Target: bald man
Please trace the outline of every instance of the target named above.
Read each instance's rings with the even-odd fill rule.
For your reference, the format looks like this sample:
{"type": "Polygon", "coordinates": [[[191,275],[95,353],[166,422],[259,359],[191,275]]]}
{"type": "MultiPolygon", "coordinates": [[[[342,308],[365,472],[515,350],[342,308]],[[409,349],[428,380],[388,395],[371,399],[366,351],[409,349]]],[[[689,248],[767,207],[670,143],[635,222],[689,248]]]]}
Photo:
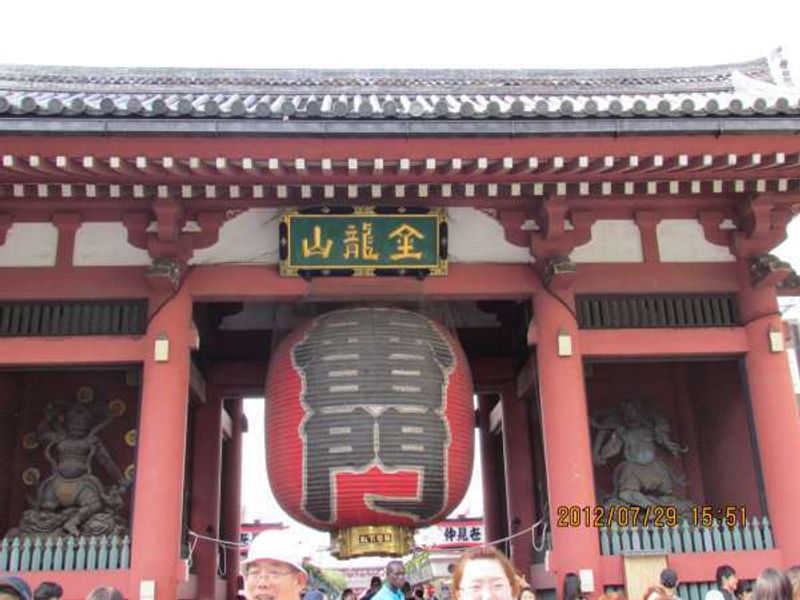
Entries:
{"type": "Polygon", "coordinates": [[[371,600],[404,600],[404,595],[402,589],[405,579],[405,570],[402,561],[394,560],[386,564],[386,579],[381,589],[374,595],[371,600]]]}

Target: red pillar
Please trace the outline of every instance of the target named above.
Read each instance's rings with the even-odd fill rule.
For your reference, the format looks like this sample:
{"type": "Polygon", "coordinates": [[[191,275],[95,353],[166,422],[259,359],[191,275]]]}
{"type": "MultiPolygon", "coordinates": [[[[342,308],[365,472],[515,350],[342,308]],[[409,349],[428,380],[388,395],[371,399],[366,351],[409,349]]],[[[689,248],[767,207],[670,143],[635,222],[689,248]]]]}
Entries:
{"type": "MultiPolygon", "coordinates": [[[[194,439],[194,452],[192,486],[192,512],[190,524],[192,530],[208,537],[218,538],[220,531],[220,516],[222,464],[222,441],[221,422],[222,400],[210,384],[207,388],[207,401],[195,410],[194,439]]],[[[218,556],[216,544],[208,541],[199,540],[196,545],[193,560],[194,570],[198,578],[198,600],[214,600],[216,593],[217,560],[218,556]]]]}
{"type": "Polygon", "coordinates": [[[786,352],[771,352],[769,345],[769,328],[784,332],[778,308],[775,288],[771,286],[758,289],[752,287],[746,261],[741,260],[739,266],[740,282],[739,307],[748,340],[749,349],[745,358],[748,385],[770,520],[776,545],[783,553],[785,565],[800,563],[800,537],[797,533],[800,520],[800,478],[793,476],[800,453],[800,428],[786,352]]]}
{"type": "MultiPolygon", "coordinates": [[[[224,468],[224,502],[223,531],[225,539],[236,542],[240,541],[241,523],[241,476],[242,436],[244,429],[243,403],[241,398],[236,398],[228,401],[226,405],[232,421],[232,435],[229,443],[227,458],[224,468]]],[[[240,566],[239,561],[239,550],[233,546],[226,550],[226,567],[227,571],[226,592],[225,598],[232,600],[237,597],[240,566]]]]}
{"type": "Polygon", "coordinates": [[[500,538],[502,529],[500,525],[500,519],[505,517],[498,502],[496,489],[498,461],[492,442],[492,434],[490,428],[490,416],[496,395],[482,392],[478,397],[478,414],[481,451],[481,473],[483,486],[484,518],[485,535],[487,541],[493,541],[500,538]]]}
{"type": "Polygon", "coordinates": [[[154,581],[157,600],[176,600],[179,575],[182,509],[187,422],[190,341],[189,334],[192,305],[190,296],[184,290],[165,303],[149,325],[147,333],[148,350],[144,360],[138,453],[137,457],[132,536],[131,588],[137,596],[141,581],[154,581]],[[156,338],[169,340],[169,358],[164,362],[155,362],[154,349],[156,338]]]}
{"type": "MultiPolygon", "coordinates": [[[[533,526],[535,511],[535,498],[533,480],[533,470],[530,440],[530,423],[524,400],[517,397],[515,386],[513,382],[503,384],[502,392],[503,430],[506,484],[507,514],[510,536],[533,526]]],[[[533,549],[530,534],[522,534],[510,540],[511,558],[515,567],[530,580],[530,571],[533,561],[533,549]]]]}
{"type": "MultiPolygon", "coordinates": [[[[549,559],[549,570],[557,576],[559,590],[567,572],[589,569],[593,571],[596,591],[602,592],[603,586],[600,577],[599,537],[596,529],[581,527],[558,527],[558,507],[567,506],[592,507],[596,504],[594,488],[589,422],[578,331],[575,317],[561,302],[545,291],[540,291],[534,297],[533,304],[537,343],[536,352],[544,445],[547,468],[549,500],[549,513],[553,547],[549,559]],[[570,335],[572,344],[572,356],[558,356],[558,332],[570,335]]],[[[552,291],[574,310],[574,295],[570,288],[552,291]]]]}

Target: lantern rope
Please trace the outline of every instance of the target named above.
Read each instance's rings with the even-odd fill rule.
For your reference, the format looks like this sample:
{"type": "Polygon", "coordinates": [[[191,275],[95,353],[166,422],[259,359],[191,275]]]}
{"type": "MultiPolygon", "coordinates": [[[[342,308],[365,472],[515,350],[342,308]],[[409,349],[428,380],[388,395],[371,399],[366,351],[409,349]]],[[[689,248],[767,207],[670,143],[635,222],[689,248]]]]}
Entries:
{"type": "Polygon", "coordinates": [[[190,536],[195,537],[193,538],[214,542],[220,545],[238,548],[246,547],[248,544],[207,536],[197,533],[191,530],[188,531],[190,536]]]}
{"type": "Polygon", "coordinates": [[[542,537],[544,537],[546,531],[547,525],[544,518],[542,518],[529,527],[503,538],[497,539],[486,543],[487,546],[492,545],[496,545],[524,535],[530,532],[532,536],[534,548],[538,550],[535,541],[536,534],[535,530],[541,525],[543,525],[542,537]]]}

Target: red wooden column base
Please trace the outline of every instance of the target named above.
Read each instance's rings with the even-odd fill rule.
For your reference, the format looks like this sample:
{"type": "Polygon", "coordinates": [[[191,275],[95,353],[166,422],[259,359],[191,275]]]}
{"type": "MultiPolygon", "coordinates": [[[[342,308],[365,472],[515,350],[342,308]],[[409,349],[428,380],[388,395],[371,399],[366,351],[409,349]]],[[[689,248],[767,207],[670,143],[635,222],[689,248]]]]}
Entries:
{"type": "Polygon", "coordinates": [[[501,521],[505,517],[497,499],[496,490],[498,459],[492,443],[492,434],[490,430],[490,415],[493,404],[494,396],[489,393],[480,393],[478,397],[478,408],[479,430],[481,449],[481,471],[483,492],[485,535],[487,541],[493,541],[501,538],[501,521]]]}
{"type": "Polygon", "coordinates": [[[740,280],[739,307],[745,327],[748,344],[745,364],[768,507],[776,547],[782,551],[785,567],[800,563],[800,501],[800,478],[795,477],[797,460],[800,455],[800,422],[785,351],[771,352],[769,336],[770,328],[783,333],[782,323],[778,309],[775,287],[754,289],[751,285],[746,261],[740,261],[740,280]]]}
{"type": "MultiPolygon", "coordinates": [[[[243,403],[241,398],[235,398],[226,403],[232,422],[232,436],[229,442],[228,459],[224,465],[224,488],[223,492],[225,512],[223,516],[223,533],[225,539],[238,542],[240,538],[241,526],[241,488],[242,466],[242,435],[244,431],[244,424],[243,403]]],[[[238,578],[240,571],[240,558],[238,549],[228,547],[226,551],[227,568],[226,591],[226,598],[235,600],[238,590],[238,578]]]]}
{"type": "MultiPolygon", "coordinates": [[[[220,528],[220,515],[222,464],[222,400],[211,383],[206,389],[208,393],[204,404],[197,408],[194,417],[194,446],[192,489],[192,512],[190,524],[193,531],[204,536],[219,538],[220,528]]],[[[218,553],[216,543],[200,539],[196,544],[193,559],[193,566],[198,578],[198,600],[213,600],[216,596],[217,562],[218,553]]]]}
{"type": "Polygon", "coordinates": [[[550,293],[542,290],[536,294],[533,301],[537,343],[536,351],[545,453],[547,465],[549,500],[549,512],[553,546],[548,562],[549,570],[556,575],[560,593],[565,573],[588,569],[593,570],[595,595],[602,593],[603,584],[601,577],[598,533],[596,529],[583,527],[561,527],[558,523],[559,507],[594,507],[595,499],[589,424],[581,354],[576,319],[552,294],[557,294],[568,306],[574,306],[574,296],[570,288],[560,288],[550,293]],[[571,336],[571,356],[558,356],[558,333],[571,336]]]}
{"type": "MultiPolygon", "coordinates": [[[[529,432],[531,425],[524,401],[518,398],[514,383],[509,381],[502,386],[502,399],[505,469],[507,492],[507,512],[509,536],[529,528],[533,525],[535,502],[532,457],[529,432]]],[[[529,579],[533,558],[533,550],[530,534],[522,534],[510,540],[511,558],[516,568],[529,579]]]]}
{"type": "Polygon", "coordinates": [[[183,483],[187,425],[190,328],[192,304],[190,295],[183,290],[164,305],[149,325],[146,337],[148,347],[144,361],[139,443],[136,470],[132,539],[131,589],[133,597],[138,597],[141,582],[154,582],[157,600],[176,600],[178,582],[185,577],[185,568],[179,558],[181,536],[183,483]],[[153,349],[157,338],[166,338],[169,343],[169,355],[166,361],[156,362],[153,349]]]}

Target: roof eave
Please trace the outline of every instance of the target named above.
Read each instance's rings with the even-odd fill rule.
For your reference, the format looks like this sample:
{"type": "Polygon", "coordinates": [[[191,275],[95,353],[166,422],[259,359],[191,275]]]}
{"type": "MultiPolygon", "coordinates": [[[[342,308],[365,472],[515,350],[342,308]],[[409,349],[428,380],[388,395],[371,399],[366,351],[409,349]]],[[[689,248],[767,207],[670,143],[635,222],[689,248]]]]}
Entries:
{"type": "Polygon", "coordinates": [[[74,119],[10,118],[0,119],[0,135],[85,135],[108,136],[144,135],[161,136],[257,136],[280,137],[513,137],[603,135],[615,136],[630,135],[657,135],[800,134],[800,116],[782,117],[629,118],[513,120],[380,120],[319,120],[179,119],[160,120],[144,119],[74,119]]]}

